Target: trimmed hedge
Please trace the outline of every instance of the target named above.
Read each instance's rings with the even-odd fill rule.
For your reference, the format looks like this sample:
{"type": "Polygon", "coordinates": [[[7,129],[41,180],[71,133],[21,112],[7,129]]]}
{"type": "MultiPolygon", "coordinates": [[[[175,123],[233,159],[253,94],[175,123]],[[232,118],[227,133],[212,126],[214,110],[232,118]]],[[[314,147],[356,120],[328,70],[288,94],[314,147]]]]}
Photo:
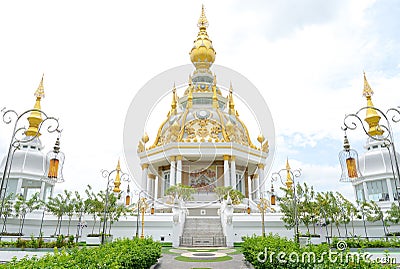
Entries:
{"type": "Polygon", "coordinates": [[[0,268],[40,269],[44,268],[48,269],[57,268],[114,269],[130,268],[141,269],[147,269],[157,262],[161,255],[161,246],[159,242],[154,242],[151,238],[139,239],[136,238],[132,240],[128,239],[118,239],[111,243],[106,244],[99,247],[91,248],[80,248],[76,247],[71,249],[63,249],[59,251],[55,248],[54,254],[48,254],[41,258],[34,257],[30,258],[24,258],[19,261],[14,260],[9,263],[0,265],[0,268]]]}

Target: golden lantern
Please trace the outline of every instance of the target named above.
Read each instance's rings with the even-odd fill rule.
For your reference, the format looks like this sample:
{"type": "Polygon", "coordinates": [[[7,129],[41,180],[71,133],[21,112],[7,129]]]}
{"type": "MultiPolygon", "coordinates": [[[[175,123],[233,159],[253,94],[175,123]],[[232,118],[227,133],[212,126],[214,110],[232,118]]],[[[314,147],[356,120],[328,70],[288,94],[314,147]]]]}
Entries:
{"type": "Polygon", "coordinates": [[[271,197],[270,199],[271,205],[276,205],[276,197],[274,193],[274,188],[272,184],[271,187],[271,197]]]}
{"type": "Polygon", "coordinates": [[[150,211],[151,215],[154,215],[155,212],[154,203],[151,207],[150,211]]]}
{"type": "Polygon", "coordinates": [[[130,187],[128,183],[127,192],[127,193],[125,201],[125,205],[128,206],[129,206],[131,201],[129,193],[130,193],[130,187]]]}
{"type": "Polygon", "coordinates": [[[247,210],[247,214],[250,214],[251,213],[251,209],[248,205],[247,210]]]}
{"type": "Polygon", "coordinates": [[[351,148],[346,134],[344,137],[344,148],[339,154],[339,158],[342,170],[342,172],[340,180],[342,182],[351,182],[355,180],[359,179],[363,176],[359,170],[358,159],[358,152],[352,149],[351,148]]]}
{"type": "Polygon", "coordinates": [[[46,177],[57,182],[62,182],[64,181],[62,171],[64,161],[65,157],[64,153],[60,151],[60,141],[59,137],[58,137],[55,143],[55,145],[52,151],[48,152],[47,156],[46,157],[46,177]]]}

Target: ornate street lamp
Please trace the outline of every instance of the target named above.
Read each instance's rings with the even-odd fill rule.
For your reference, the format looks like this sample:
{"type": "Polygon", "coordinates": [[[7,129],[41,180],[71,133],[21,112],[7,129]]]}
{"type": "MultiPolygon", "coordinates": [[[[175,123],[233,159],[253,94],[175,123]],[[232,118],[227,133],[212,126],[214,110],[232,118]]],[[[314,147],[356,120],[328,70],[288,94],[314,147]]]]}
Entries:
{"type": "Polygon", "coordinates": [[[46,157],[46,174],[45,174],[48,179],[55,180],[59,183],[64,181],[62,170],[65,158],[65,154],[64,153],[60,151],[60,137],[57,137],[55,144],[55,145],[52,151],[49,151],[46,157]]]}
{"type": "Polygon", "coordinates": [[[297,178],[301,176],[301,169],[297,169],[293,170],[290,167],[288,160],[287,159],[286,168],[282,169],[277,172],[273,173],[271,177],[271,181],[274,182],[279,180],[287,189],[293,193],[293,197],[294,219],[294,236],[295,242],[299,243],[299,226],[297,212],[297,208],[296,187],[296,182],[295,178],[297,178]],[[281,175],[282,172],[286,172],[286,181],[284,181],[282,176],[281,175]]]}
{"type": "Polygon", "coordinates": [[[272,210],[270,211],[274,211],[274,210],[271,206],[271,205],[270,201],[265,198],[261,197],[258,203],[257,202],[257,207],[259,210],[261,214],[262,220],[262,236],[265,237],[265,214],[268,209],[272,210]]]}
{"type": "MultiPolygon", "coordinates": [[[[367,80],[364,71],[364,86],[363,95],[367,100],[367,106],[360,109],[355,113],[346,115],[344,119],[344,127],[341,128],[345,131],[350,130],[355,130],[359,124],[370,141],[376,141],[381,142],[382,147],[387,148],[389,155],[396,191],[394,199],[397,200],[400,206],[399,192],[400,182],[400,174],[398,161],[398,156],[396,152],[393,133],[391,123],[398,123],[400,120],[400,107],[388,109],[386,113],[374,106],[371,99],[373,92],[367,80]],[[363,121],[359,114],[364,111],[366,116],[363,121]],[[384,122],[380,122],[383,116],[384,122]]],[[[361,177],[362,175],[358,170],[357,155],[353,153],[350,148],[346,135],[345,138],[344,149],[339,156],[342,168],[342,175],[340,181],[348,182],[361,177]]]]}
{"type": "MultiPolygon", "coordinates": [[[[20,114],[19,114],[14,110],[6,110],[4,107],[1,111],[3,112],[3,122],[7,124],[15,123],[14,125],[9,146],[0,185],[0,197],[1,199],[0,214],[1,219],[3,214],[4,200],[6,195],[13,157],[15,152],[23,146],[38,139],[41,134],[40,132],[43,125],[47,126],[46,130],[50,133],[56,132],[60,133],[58,119],[49,116],[41,110],[41,100],[44,96],[43,75],[39,85],[39,86],[35,93],[36,101],[33,109],[27,110],[20,114]],[[28,128],[21,123],[21,119],[26,118],[30,124],[28,128]]],[[[44,179],[60,182],[63,181],[62,174],[62,166],[64,159],[62,152],[58,152],[58,163],[54,159],[53,164],[46,162],[47,166],[52,167],[52,171],[58,173],[52,173],[50,178],[47,173],[44,179]]]]}
{"type": "Polygon", "coordinates": [[[118,193],[120,192],[119,186],[121,185],[121,180],[130,182],[129,176],[128,174],[121,171],[120,165],[120,161],[118,159],[118,163],[116,169],[115,169],[110,172],[106,170],[102,170],[101,172],[103,177],[107,179],[107,185],[106,189],[105,202],[103,218],[103,223],[101,239],[101,244],[105,244],[105,237],[107,221],[108,200],[109,196],[110,184],[112,182],[114,182],[114,187],[113,192],[118,193]],[[115,178],[110,177],[115,173],[115,178]]]}

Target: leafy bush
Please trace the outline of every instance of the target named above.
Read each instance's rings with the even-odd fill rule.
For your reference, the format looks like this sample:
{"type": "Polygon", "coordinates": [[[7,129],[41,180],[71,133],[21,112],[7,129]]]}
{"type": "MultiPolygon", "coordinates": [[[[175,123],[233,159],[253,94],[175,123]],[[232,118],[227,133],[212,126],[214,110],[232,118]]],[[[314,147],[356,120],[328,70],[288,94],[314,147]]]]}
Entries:
{"type": "Polygon", "coordinates": [[[340,251],[336,249],[331,250],[329,245],[325,244],[304,246],[300,246],[292,240],[282,238],[277,235],[271,234],[265,237],[256,236],[250,237],[245,237],[242,247],[243,254],[246,260],[252,264],[255,269],[279,269],[294,268],[298,269],[319,268],[334,268],[338,269],[349,268],[397,268],[393,265],[384,265],[370,261],[366,261],[362,258],[362,254],[359,252],[359,260],[350,257],[355,253],[349,253],[349,250],[340,251]]]}
{"type": "Polygon", "coordinates": [[[120,239],[116,240],[112,243],[107,244],[94,248],[81,248],[75,247],[71,249],[63,249],[59,251],[55,248],[54,254],[48,254],[41,258],[34,257],[30,258],[24,258],[19,261],[15,259],[7,264],[1,264],[0,268],[9,268],[34,269],[45,268],[49,269],[56,268],[69,268],[108,269],[134,268],[137,269],[149,269],[161,256],[161,247],[160,243],[154,241],[150,238],[140,239],[136,238],[132,240],[128,239],[120,239]]]}
{"type": "MultiPolygon", "coordinates": [[[[344,240],[349,248],[395,248],[400,247],[400,238],[395,237],[391,238],[389,238],[386,240],[368,240],[357,237],[353,237],[355,238],[349,238],[345,240],[344,240]]],[[[332,243],[332,247],[335,247],[339,241],[344,241],[337,238],[333,238],[332,243]]]]}

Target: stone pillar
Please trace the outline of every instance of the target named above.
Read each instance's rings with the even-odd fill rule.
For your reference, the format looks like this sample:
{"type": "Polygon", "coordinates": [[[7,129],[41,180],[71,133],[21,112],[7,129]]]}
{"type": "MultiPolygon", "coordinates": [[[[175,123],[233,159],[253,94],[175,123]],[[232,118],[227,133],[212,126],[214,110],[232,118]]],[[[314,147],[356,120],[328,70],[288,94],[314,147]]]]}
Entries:
{"type": "Polygon", "coordinates": [[[394,202],[394,199],[392,186],[391,181],[393,179],[387,178],[386,181],[388,191],[389,199],[390,202],[394,202]]]}
{"type": "Polygon", "coordinates": [[[365,181],[361,184],[363,184],[363,187],[365,199],[367,201],[369,201],[369,198],[367,186],[366,182],[365,181]]]}
{"type": "Polygon", "coordinates": [[[260,198],[259,181],[259,176],[258,174],[254,174],[253,177],[252,182],[253,180],[253,186],[254,190],[253,188],[254,194],[253,199],[258,200],[260,198]]]}
{"type": "Polygon", "coordinates": [[[147,184],[148,170],[149,164],[142,164],[142,179],[141,186],[144,190],[145,189],[147,184]]]}
{"type": "Polygon", "coordinates": [[[22,185],[23,183],[23,179],[21,178],[19,178],[17,183],[16,194],[14,195],[18,195],[21,194],[22,185]]]}
{"type": "Polygon", "coordinates": [[[42,181],[41,184],[40,192],[39,197],[40,200],[44,201],[45,199],[45,185],[46,185],[44,181],[42,181]]]}
{"type": "Polygon", "coordinates": [[[176,185],[176,180],[175,182],[176,176],[176,164],[175,157],[170,157],[170,186],[172,186],[176,185]]]}
{"type": "Polygon", "coordinates": [[[227,187],[231,185],[230,182],[229,165],[229,160],[230,156],[229,155],[225,155],[223,156],[224,164],[224,186],[227,187]]]}
{"type": "Polygon", "coordinates": [[[176,173],[176,185],[181,184],[182,184],[182,156],[177,156],[176,159],[177,166],[176,173]]]}
{"type": "Polygon", "coordinates": [[[236,189],[237,188],[236,183],[237,185],[236,178],[236,171],[235,156],[231,156],[231,170],[230,168],[231,176],[231,184],[233,189],[236,189]]]}

